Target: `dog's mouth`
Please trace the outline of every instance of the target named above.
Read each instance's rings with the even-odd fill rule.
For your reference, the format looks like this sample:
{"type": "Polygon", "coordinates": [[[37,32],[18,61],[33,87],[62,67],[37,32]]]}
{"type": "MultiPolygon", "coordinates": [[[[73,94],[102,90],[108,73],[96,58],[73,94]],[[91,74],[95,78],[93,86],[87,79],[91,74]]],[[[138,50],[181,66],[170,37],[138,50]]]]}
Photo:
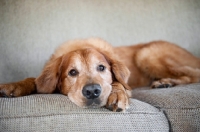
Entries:
{"type": "Polygon", "coordinates": [[[86,103],[85,107],[88,108],[97,108],[101,107],[101,100],[99,99],[87,99],[85,105],[86,103]]]}

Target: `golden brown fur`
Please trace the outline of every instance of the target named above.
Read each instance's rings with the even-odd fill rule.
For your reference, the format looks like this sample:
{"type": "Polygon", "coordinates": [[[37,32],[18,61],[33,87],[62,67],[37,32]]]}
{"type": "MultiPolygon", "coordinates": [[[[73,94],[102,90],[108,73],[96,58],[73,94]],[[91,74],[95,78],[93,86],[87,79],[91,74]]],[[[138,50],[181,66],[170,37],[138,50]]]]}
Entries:
{"type": "Polygon", "coordinates": [[[151,87],[155,87],[162,86],[162,84],[166,85],[171,86],[182,84],[194,83],[199,82],[200,76],[200,60],[184,49],[168,42],[162,41],[155,41],[146,44],[142,44],[138,45],[122,47],[115,48],[115,53],[119,55],[120,56],[118,56],[122,63],[126,64],[126,65],[129,69],[131,72],[130,77],[128,83],[131,88],[135,88],[140,87],[147,86],[151,85],[151,87]],[[125,54],[120,54],[120,53],[124,53],[125,54]],[[131,59],[126,59],[129,58],[131,59]]]}
{"type": "Polygon", "coordinates": [[[156,41],[145,44],[142,44],[130,46],[125,46],[113,48],[110,44],[100,39],[94,38],[90,38],[92,39],[76,40],[70,41],[58,47],[45,66],[39,77],[35,78],[30,78],[20,82],[9,84],[4,84],[0,85],[0,95],[8,97],[14,97],[27,95],[35,91],[38,93],[52,93],[56,91],[68,96],[72,102],[82,107],[100,107],[105,105],[110,109],[114,111],[120,111],[125,110],[128,106],[128,91],[135,88],[146,86],[150,86],[153,88],[166,87],[170,87],[181,84],[195,83],[200,81],[200,60],[185,50],[171,43],[163,41],[156,41]]]}

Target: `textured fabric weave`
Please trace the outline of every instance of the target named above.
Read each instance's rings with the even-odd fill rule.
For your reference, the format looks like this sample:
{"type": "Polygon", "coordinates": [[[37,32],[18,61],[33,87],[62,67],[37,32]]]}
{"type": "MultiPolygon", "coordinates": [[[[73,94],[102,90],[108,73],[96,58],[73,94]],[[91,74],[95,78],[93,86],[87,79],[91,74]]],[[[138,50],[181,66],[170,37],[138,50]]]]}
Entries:
{"type": "Polygon", "coordinates": [[[133,99],[131,99],[130,108],[126,112],[122,113],[112,112],[104,108],[94,109],[85,109],[81,108],[70,102],[70,100],[65,96],[56,94],[50,95],[42,95],[38,94],[34,95],[16,98],[0,98],[0,131],[7,132],[7,131],[11,132],[16,131],[22,132],[35,131],[71,131],[84,131],[82,132],[89,131],[124,131],[156,131],[160,132],[165,131],[169,131],[168,121],[162,111],[146,103],[133,99]]]}
{"type": "Polygon", "coordinates": [[[144,90],[138,89],[134,90],[132,93],[133,98],[146,102],[164,111],[170,122],[171,128],[172,131],[177,132],[196,132],[200,131],[200,83],[196,83],[198,84],[193,84],[187,85],[177,86],[173,88],[155,89],[142,89],[144,90]]]}

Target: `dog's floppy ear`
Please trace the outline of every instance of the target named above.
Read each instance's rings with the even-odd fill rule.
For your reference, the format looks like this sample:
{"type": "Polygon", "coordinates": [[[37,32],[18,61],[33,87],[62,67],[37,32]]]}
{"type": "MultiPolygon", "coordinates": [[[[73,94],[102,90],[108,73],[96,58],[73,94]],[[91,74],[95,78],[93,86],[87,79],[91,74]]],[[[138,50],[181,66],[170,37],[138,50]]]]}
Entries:
{"type": "Polygon", "coordinates": [[[112,72],[114,76],[114,82],[115,80],[121,83],[127,90],[131,90],[130,86],[127,83],[130,75],[130,71],[129,70],[123,63],[118,60],[117,60],[115,56],[108,53],[105,54],[104,52],[104,55],[106,58],[108,62],[109,64],[110,62],[112,72]]]}
{"type": "Polygon", "coordinates": [[[61,66],[62,61],[62,57],[62,56],[55,59],[50,60],[45,66],[42,72],[39,77],[37,77],[35,81],[37,89],[37,92],[40,93],[53,93],[55,90],[57,85],[61,70],[60,66],[61,66]]]}

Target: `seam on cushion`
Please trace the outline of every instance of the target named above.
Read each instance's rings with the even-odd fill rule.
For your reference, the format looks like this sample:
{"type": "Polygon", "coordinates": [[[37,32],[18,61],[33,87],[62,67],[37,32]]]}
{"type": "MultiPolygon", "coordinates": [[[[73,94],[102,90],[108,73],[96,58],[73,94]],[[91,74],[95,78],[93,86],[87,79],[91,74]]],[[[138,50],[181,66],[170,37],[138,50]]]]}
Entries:
{"type": "Polygon", "coordinates": [[[78,115],[84,114],[82,115],[86,114],[84,115],[91,114],[89,115],[94,114],[94,115],[98,114],[102,114],[100,115],[106,114],[104,115],[108,114],[123,115],[131,115],[144,114],[149,115],[147,114],[152,115],[161,116],[160,113],[163,115],[164,115],[163,111],[159,111],[161,112],[152,113],[148,113],[144,112],[143,114],[143,112],[133,113],[116,113],[118,112],[111,113],[105,112],[107,113],[68,113],[58,114],[54,114],[40,115],[36,115],[28,116],[30,115],[25,116],[27,115],[17,116],[4,117],[0,117],[0,119],[5,119],[20,118],[26,118],[41,117],[53,116],[66,115],[71,115],[80,114],[78,115]]]}
{"type": "Polygon", "coordinates": [[[166,111],[162,109],[163,113],[165,116],[167,120],[169,128],[169,132],[172,132],[172,126],[167,113],[166,111]]]}

